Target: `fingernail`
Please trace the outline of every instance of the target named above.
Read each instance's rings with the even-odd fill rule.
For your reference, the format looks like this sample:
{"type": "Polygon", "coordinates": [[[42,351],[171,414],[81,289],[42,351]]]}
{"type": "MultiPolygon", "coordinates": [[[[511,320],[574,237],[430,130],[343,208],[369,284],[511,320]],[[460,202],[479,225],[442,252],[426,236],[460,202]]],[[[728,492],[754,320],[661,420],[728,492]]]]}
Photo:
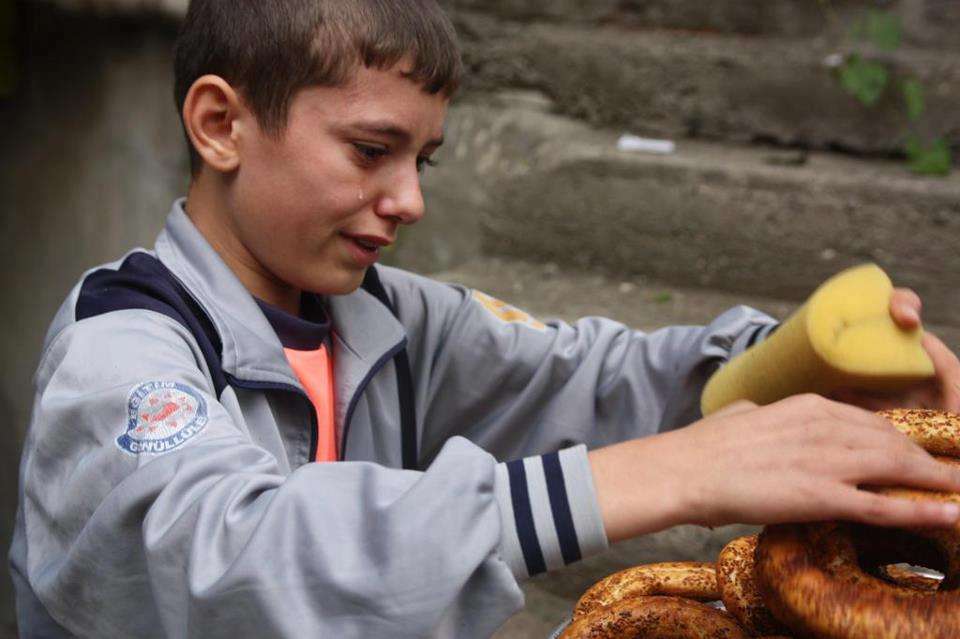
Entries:
{"type": "Polygon", "coordinates": [[[913,322],[919,323],[920,319],[920,315],[915,309],[911,307],[907,307],[903,312],[905,318],[913,322]]]}

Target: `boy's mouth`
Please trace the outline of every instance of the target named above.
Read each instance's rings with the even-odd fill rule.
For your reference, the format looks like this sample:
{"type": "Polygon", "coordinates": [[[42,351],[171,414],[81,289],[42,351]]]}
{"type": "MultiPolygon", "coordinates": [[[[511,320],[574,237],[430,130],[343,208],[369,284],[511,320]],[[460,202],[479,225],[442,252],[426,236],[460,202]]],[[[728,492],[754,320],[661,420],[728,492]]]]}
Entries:
{"type": "Polygon", "coordinates": [[[356,258],[361,264],[368,265],[376,261],[379,256],[380,248],[391,244],[390,240],[379,236],[365,235],[357,235],[342,233],[342,236],[349,241],[354,248],[356,258]]]}
{"type": "Polygon", "coordinates": [[[367,241],[355,238],[354,240],[359,246],[365,250],[372,252],[376,251],[379,247],[377,245],[367,241]]]}
{"type": "Polygon", "coordinates": [[[392,242],[388,239],[379,236],[369,235],[357,235],[344,233],[343,235],[347,238],[353,241],[365,250],[373,252],[377,251],[380,248],[390,245],[392,242]]]}

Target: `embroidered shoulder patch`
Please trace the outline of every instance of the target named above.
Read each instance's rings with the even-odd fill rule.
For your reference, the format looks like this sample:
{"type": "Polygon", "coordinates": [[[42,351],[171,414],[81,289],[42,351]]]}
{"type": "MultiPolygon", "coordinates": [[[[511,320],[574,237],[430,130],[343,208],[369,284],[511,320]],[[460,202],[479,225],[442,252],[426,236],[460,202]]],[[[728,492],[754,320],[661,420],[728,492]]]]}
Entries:
{"type": "Polygon", "coordinates": [[[479,291],[473,291],[473,298],[487,310],[502,321],[509,323],[519,323],[541,331],[546,329],[546,325],[537,320],[527,313],[500,300],[479,291]]]}
{"type": "Polygon", "coordinates": [[[127,404],[128,418],[125,433],[115,440],[120,449],[133,455],[146,454],[162,454],[175,449],[202,432],[208,421],[206,402],[198,392],[187,386],[173,382],[152,381],[137,386],[130,393],[127,404]]]}

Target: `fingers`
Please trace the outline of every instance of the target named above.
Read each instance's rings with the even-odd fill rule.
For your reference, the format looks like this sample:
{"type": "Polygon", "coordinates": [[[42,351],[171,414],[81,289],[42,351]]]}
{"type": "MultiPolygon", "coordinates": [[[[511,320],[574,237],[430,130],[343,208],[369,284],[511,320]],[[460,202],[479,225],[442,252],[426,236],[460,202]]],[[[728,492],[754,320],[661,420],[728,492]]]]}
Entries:
{"type": "Polygon", "coordinates": [[[872,493],[864,490],[849,489],[836,496],[838,509],[838,518],[866,524],[893,527],[944,527],[956,525],[960,516],[960,504],[921,500],[911,500],[872,493]]]}
{"type": "Polygon", "coordinates": [[[926,333],[923,338],[923,345],[934,365],[936,377],[941,387],[941,408],[953,412],[960,412],[960,360],[941,340],[931,333],[926,333]]]}
{"type": "MultiPolygon", "coordinates": [[[[712,525],[734,521],[753,523],[839,519],[889,526],[940,526],[954,524],[959,516],[937,503],[914,502],[895,495],[877,495],[858,487],[868,485],[960,493],[960,467],[939,463],[886,419],[870,411],[832,401],[815,394],[803,394],[760,407],[742,400],[715,413],[722,420],[704,420],[706,426],[686,431],[686,435],[702,437],[702,444],[688,449],[706,451],[681,473],[685,481],[692,477],[705,477],[688,501],[696,506],[688,510],[712,525]]],[[[944,366],[957,365],[952,360],[944,366]]]]}
{"type": "Polygon", "coordinates": [[[886,441],[878,442],[878,447],[870,449],[850,449],[847,463],[838,463],[833,467],[846,466],[850,476],[842,482],[840,490],[830,490],[830,502],[837,511],[825,516],[881,526],[951,526],[960,522],[960,505],[937,500],[931,495],[930,499],[912,500],[898,497],[897,493],[908,493],[915,489],[945,493],[960,493],[960,465],[939,461],[901,435],[895,434],[886,441]],[[879,489],[883,494],[861,489],[861,485],[897,487],[879,489]]]}
{"type": "Polygon", "coordinates": [[[890,309],[891,315],[897,325],[904,329],[908,330],[916,328],[921,325],[921,319],[920,315],[922,308],[922,303],[920,297],[913,290],[904,288],[896,288],[891,296],[890,309]]]}
{"type": "Polygon", "coordinates": [[[920,448],[908,441],[904,446],[890,447],[859,451],[852,453],[856,458],[855,481],[859,484],[898,486],[907,486],[929,490],[948,492],[960,492],[960,467],[938,461],[920,448]]]}

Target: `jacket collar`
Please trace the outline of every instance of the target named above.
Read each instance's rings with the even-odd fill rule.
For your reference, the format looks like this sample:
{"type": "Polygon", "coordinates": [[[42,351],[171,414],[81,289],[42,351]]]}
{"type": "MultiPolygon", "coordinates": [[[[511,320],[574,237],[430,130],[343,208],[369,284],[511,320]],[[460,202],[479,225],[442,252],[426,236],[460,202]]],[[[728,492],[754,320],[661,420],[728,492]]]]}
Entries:
{"type": "MultiPolygon", "coordinates": [[[[185,198],[175,202],[155,247],[158,257],[184,285],[209,316],[222,341],[222,367],[225,372],[241,381],[302,387],[286,360],[282,344],[254,298],[210,245],[184,212],[185,198]]],[[[405,331],[389,310],[365,290],[360,289],[348,295],[331,296],[327,300],[333,327],[334,358],[338,403],[350,401],[354,390],[360,387],[389,354],[395,352],[405,341],[405,331]]]]}

